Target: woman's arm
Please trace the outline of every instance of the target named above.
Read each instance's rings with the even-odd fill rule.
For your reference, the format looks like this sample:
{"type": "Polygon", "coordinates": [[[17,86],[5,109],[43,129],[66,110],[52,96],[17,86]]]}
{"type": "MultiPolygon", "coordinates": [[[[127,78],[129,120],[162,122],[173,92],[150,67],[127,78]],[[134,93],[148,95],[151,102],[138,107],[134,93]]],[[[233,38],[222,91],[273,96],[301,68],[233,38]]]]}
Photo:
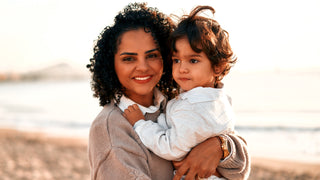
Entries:
{"type": "Polygon", "coordinates": [[[139,152],[139,148],[131,148],[138,145],[130,143],[128,144],[130,145],[121,147],[111,145],[110,138],[104,124],[96,124],[96,123],[92,125],[90,132],[88,148],[88,152],[90,165],[90,172],[92,180],[106,179],[126,179],[130,180],[139,178],[144,179],[149,179],[151,180],[149,166],[146,157],[143,157],[143,151],[139,152]]]}
{"type": "Polygon", "coordinates": [[[247,147],[246,141],[240,136],[236,134],[228,134],[227,138],[231,148],[230,156],[221,162],[218,167],[218,171],[225,177],[228,179],[240,179],[238,180],[248,179],[250,172],[251,168],[251,164],[250,157],[247,147]]]}
{"type": "Polygon", "coordinates": [[[247,146],[245,141],[240,136],[233,134],[228,134],[227,138],[229,143],[231,147],[231,154],[224,160],[220,162],[222,155],[221,145],[218,137],[214,137],[207,140],[200,144],[194,148],[192,150],[185,159],[178,163],[174,163],[174,165],[179,165],[175,175],[174,180],[180,180],[181,177],[186,174],[185,180],[193,180],[196,176],[203,177],[208,177],[213,174],[218,170],[220,174],[228,179],[247,179],[250,173],[250,158],[247,150],[247,146]]]}
{"type": "Polygon", "coordinates": [[[201,143],[192,149],[189,153],[183,160],[178,162],[174,162],[174,165],[176,169],[176,173],[174,177],[174,180],[180,180],[184,174],[185,176],[186,174],[185,180],[194,180],[197,176],[203,178],[208,177],[214,174],[218,175],[217,174],[216,169],[219,163],[223,153],[221,149],[219,137],[213,137],[201,143]]]}
{"type": "Polygon", "coordinates": [[[131,127],[121,115],[121,112],[117,110],[111,105],[105,107],[93,122],[90,128],[88,148],[88,155],[89,157],[91,180],[108,179],[126,179],[131,180],[140,178],[143,179],[152,179],[147,156],[139,143],[134,139],[134,132],[131,127]]]}
{"type": "Polygon", "coordinates": [[[101,159],[100,163],[97,166],[94,170],[91,175],[92,179],[96,180],[111,179],[124,179],[129,180],[140,179],[151,180],[150,173],[148,168],[148,164],[147,160],[143,158],[129,152],[125,152],[124,150],[118,148],[114,148],[105,158],[106,159],[101,159]]]}

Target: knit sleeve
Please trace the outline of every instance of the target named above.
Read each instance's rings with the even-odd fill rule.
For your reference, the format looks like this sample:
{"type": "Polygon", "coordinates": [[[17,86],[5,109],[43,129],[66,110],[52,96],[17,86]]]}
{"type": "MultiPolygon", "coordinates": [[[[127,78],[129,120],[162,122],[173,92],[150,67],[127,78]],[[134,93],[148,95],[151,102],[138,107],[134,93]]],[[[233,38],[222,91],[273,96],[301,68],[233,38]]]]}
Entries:
{"type": "Polygon", "coordinates": [[[251,167],[250,157],[248,151],[246,141],[241,137],[235,134],[229,134],[225,137],[227,137],[230,144],[232,150],[230,156],[219,164],[218,169],[218,170],[222,175],[228,179],[237,180],[243,180],[248,179],[250,173],[251,167]]]}
{"type": "Polygon", "coordinates": [[[138,180],[151,180],[150,173],[150,171],[148,167],[148,163],[146,159],[138,156],[129,152],[125,152],[123,149],[117,148],[112,148],[112,149],[106,158],[106,159],[102,160],[98,167],[94,178],[96,180],[111,179],[115,179],[138,180]]]}
{"type": "Polygon", "coordinates": [[[126,121],[122,120],[125,123],[121,123],[120,118],[121,116],[118,111],[111,111],[114,109],[108,109],[99,114],[96,120],[92,124],[90,129],[89,138],[88,150],[91,178],[92,180],[113,179],[125,179],[129,180],[138,179],[147,180],[151,179],[151,174],[148,162],[147,157],[141,147],[132,136],[134,132],[126,121]],[[112,124],[108,124],[110,119],[113,119],[112,124]],[[131,131],[127,130],[131,128],[131,131]]]}

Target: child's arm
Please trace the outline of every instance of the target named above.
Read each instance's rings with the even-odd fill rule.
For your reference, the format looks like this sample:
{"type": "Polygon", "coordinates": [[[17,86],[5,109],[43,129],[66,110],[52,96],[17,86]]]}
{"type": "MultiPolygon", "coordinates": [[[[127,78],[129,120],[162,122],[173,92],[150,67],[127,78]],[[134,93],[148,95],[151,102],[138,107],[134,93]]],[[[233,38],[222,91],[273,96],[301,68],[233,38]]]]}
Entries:
{"type": "Polygon", "coordinates": [[[169,126],[165,129],[158,124],[161,122],[160,115],[157,123],[150,121],[140,121],[135,124],[134,128],[144,145],[150,149],[156,154],[161,157],[168,160],[179,160],[185,156],[194,146],[210,137],[216,136],[223,133],[226,133],[233,130],[233,122],[227,114],[223,112],[217,113],[210,113],[212,108],[217,109],[212,106],[216,105],[220,106],[219,111],[224,111],[221,109],[229,109],[227,108],[222,108],[222,104],[218,102],[212,103],[207,103],[181,104],[172,109],[171,105],[170,101],[166,108],[171,110],[166,112],[166,117],[163,117],[169,126]],[[218,114],[216,116],[212,114],[218,114]]]}
{"type": "Polygon", "coordinates": [[[134,126],[135,123],[140,120],[145,120],[144,116],[142,112],[139,108],[137,104],[132,105],[128,106],[128,108],[124,110],[123,116],[127,119],[132,126],[134,126]]]}

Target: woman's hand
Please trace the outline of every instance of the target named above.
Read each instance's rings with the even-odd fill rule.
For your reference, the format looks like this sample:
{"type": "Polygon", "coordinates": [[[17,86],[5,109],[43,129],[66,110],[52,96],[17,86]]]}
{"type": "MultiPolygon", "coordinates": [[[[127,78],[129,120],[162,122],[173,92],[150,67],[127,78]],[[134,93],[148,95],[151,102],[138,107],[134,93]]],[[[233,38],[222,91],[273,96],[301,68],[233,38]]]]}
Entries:
{"type": "Polygon", "coordinates": [[[215,175],[219,177],[222,176],[216,170],[217,167],[223,154],[221,147],[221,143],[218,137],[212,137],[201,143],[192,149],[186,157],[181,161],[177,161],[173,162],[176,169],[176,173],[173,180],[180,180],[183,175],[186,175],[185,180],[193,180],[198,178],[196,177],[202,178],[206,178],[212,176],[210,175],[215,175]]]}
{"type": "Polygon", "coordinates": [[[132,126],[134,126],[134,124],[138,121],[142,119],[144,120],[144,117],[142,112],[139,108],[137,104],[132,105],[128,106],[128,108],[124,110],[123,116],[127,119],[132,126]]]}

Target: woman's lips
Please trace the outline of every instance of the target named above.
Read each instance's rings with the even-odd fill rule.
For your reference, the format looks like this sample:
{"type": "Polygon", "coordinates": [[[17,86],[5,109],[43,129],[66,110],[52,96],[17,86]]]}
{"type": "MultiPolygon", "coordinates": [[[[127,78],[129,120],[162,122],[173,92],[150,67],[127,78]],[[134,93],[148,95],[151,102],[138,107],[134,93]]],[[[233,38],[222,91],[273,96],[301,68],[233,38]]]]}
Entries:
{"type": "Polygon", "coordinates": [[[151,75],[147,76],[135,76],[133,79],[134,81],[141,84],[146,83],[150,81],[151,81],[152,77],[151,75]]]}

